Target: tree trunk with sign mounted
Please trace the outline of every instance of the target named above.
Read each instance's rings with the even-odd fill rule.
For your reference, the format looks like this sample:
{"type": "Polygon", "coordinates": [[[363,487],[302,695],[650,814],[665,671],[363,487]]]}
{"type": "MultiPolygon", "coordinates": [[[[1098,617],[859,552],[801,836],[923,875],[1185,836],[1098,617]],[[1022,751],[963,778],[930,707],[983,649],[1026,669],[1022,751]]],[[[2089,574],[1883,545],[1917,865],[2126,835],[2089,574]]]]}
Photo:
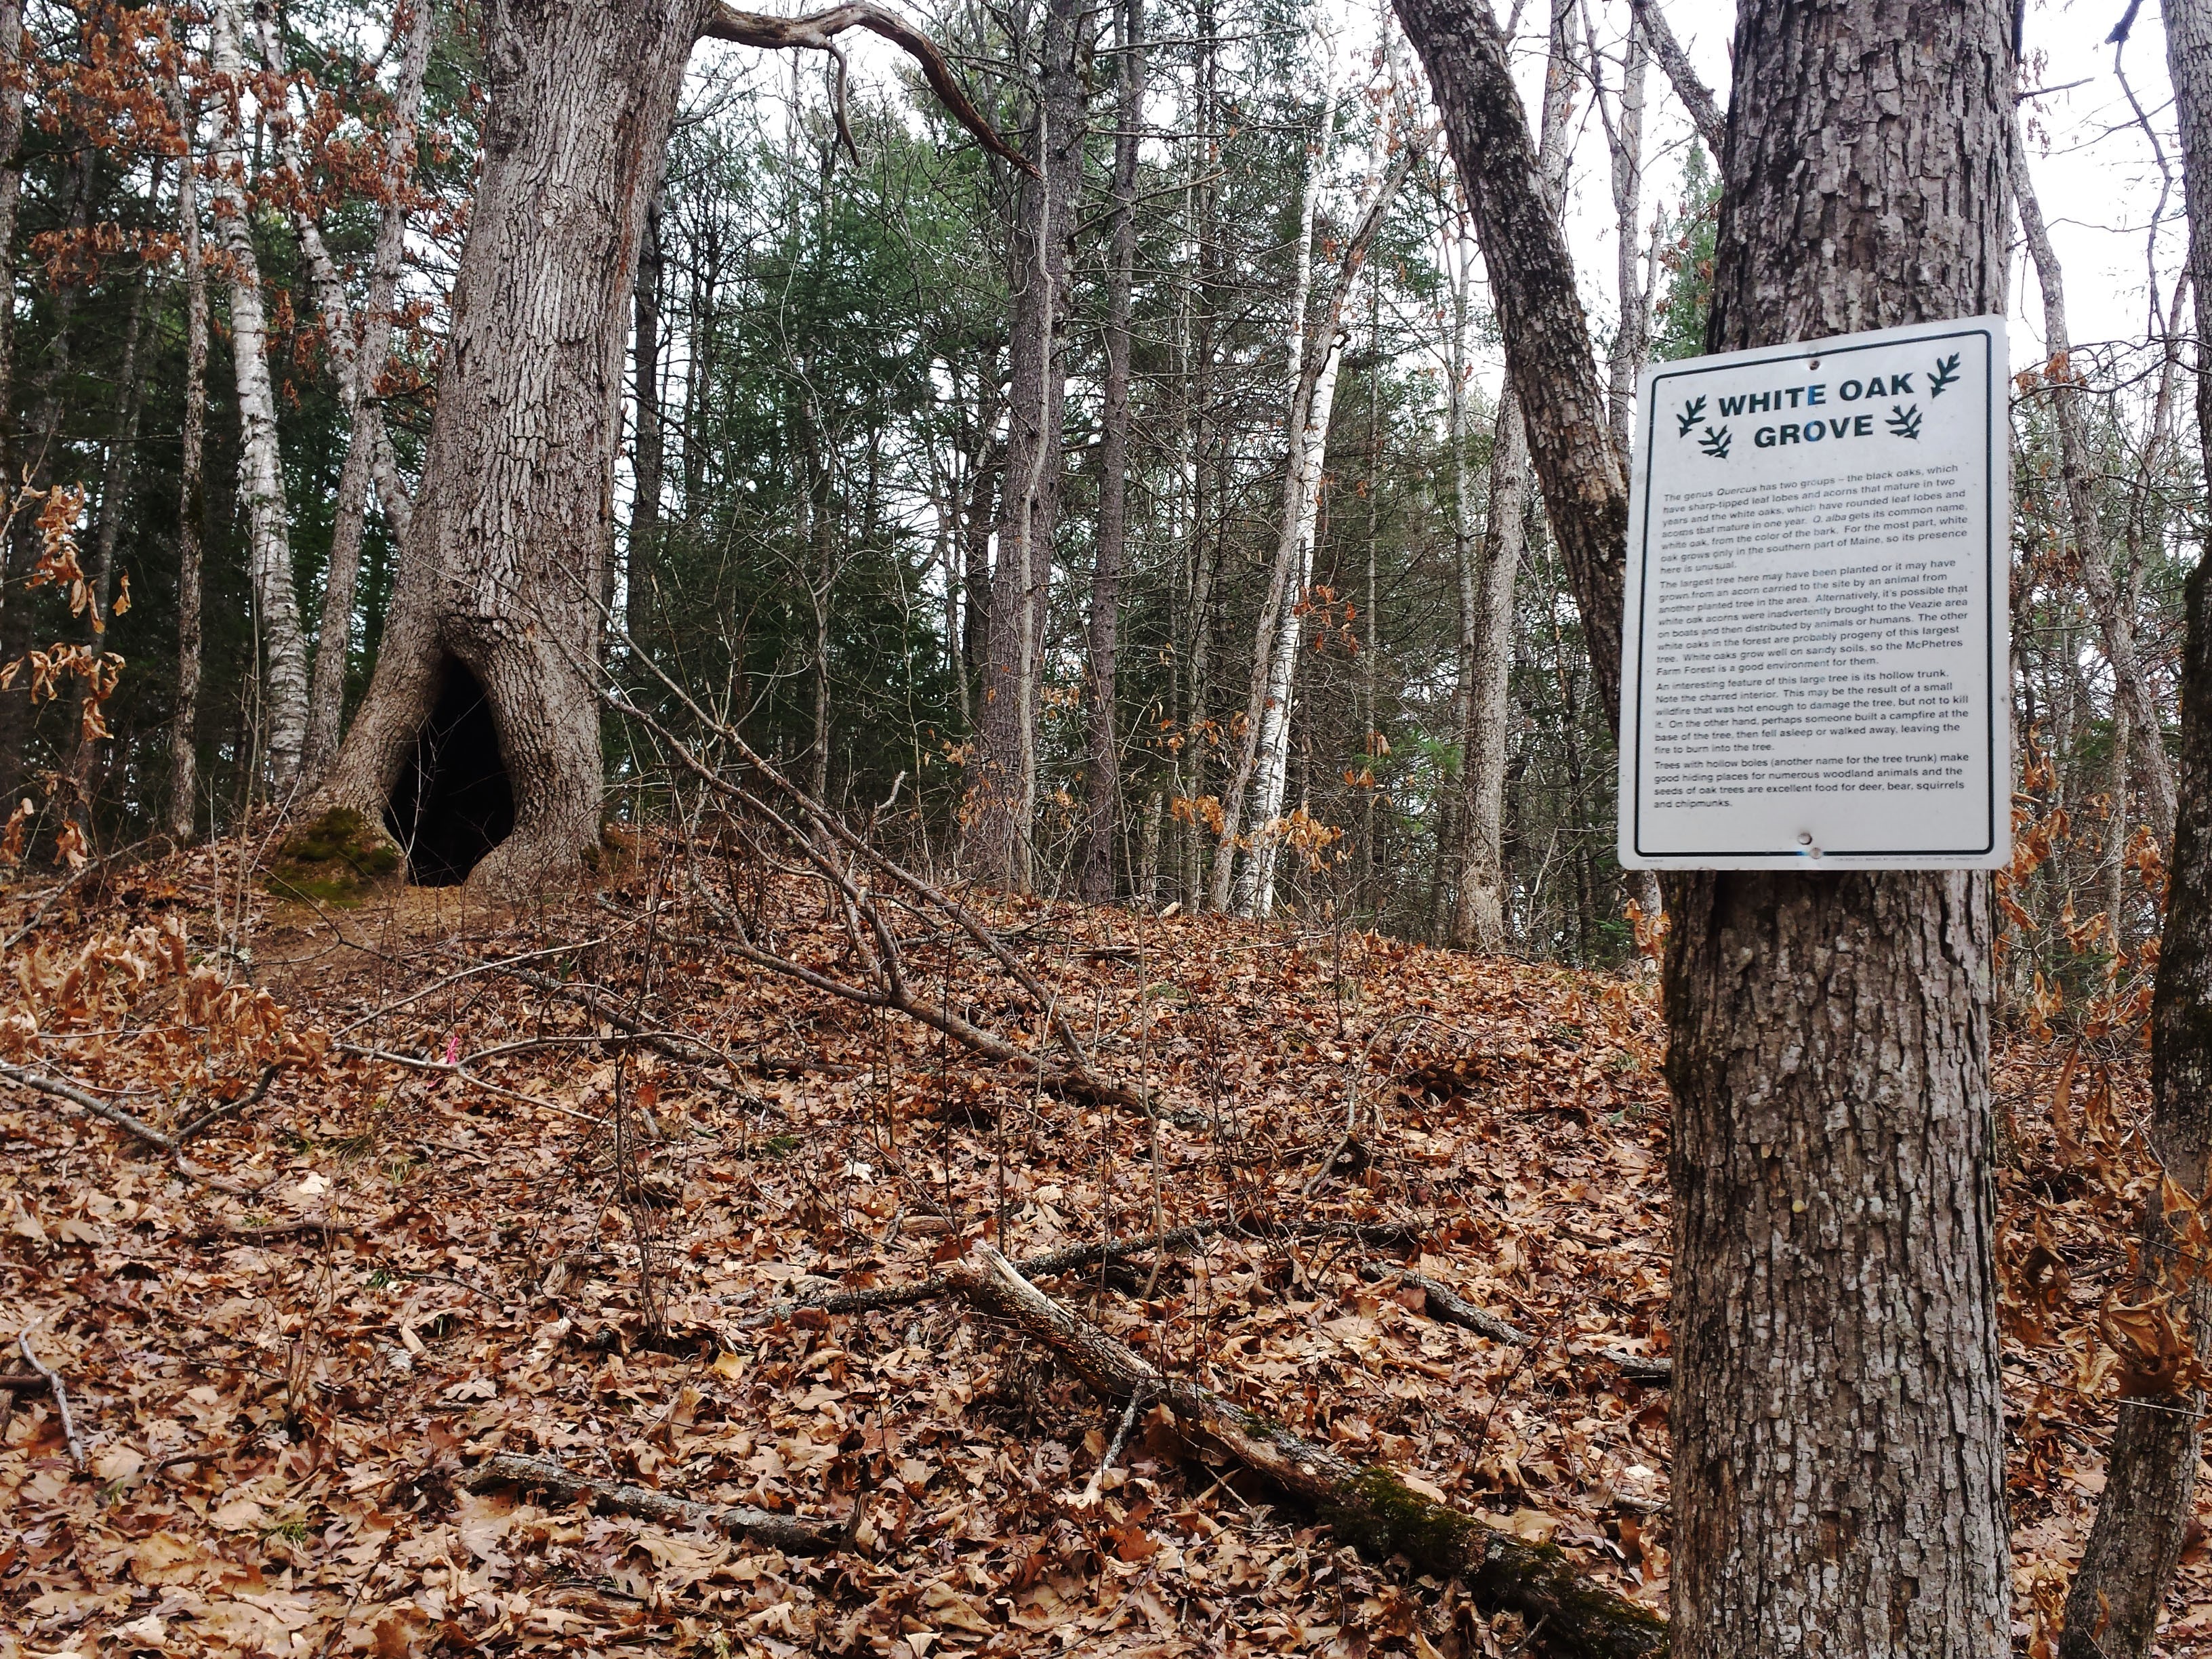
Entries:
{"type": "MultiPolygon", "coordinates": [[[[1725,872],[1676,880],[1667,971],[1676,1199],[1673,1652],[1677,1659],[1773,1659],[1820,1651],[1991,1658],[2008,1651],[2008,1566],[1994,1293],[1987,878],[1979,875],[1725,872]]],[[[1739,15],[1711,349],[1727,349],[2004,309],[2010,13],[1993,0],[1801,6],[1746,0],[1739,15]]],[[[1600,694],[1617,702],[1625,492],[1564,239],[1542,210],[1528,135],[1495,21],[1463,0],[1395,0],[1398,12],[1429,68],[1491,267],[1512,385],[1527,410],[1536,468],[1583,613],[1600,694]]]]}

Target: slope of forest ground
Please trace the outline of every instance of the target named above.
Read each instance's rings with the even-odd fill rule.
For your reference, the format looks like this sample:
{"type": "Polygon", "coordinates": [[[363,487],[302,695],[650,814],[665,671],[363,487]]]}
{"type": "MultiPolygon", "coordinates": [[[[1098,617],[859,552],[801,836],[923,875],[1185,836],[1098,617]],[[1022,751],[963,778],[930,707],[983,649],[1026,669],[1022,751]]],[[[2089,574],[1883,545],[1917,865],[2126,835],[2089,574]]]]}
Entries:
{"type": "MultiPolygon", "coordinates": [[[[950,1296],[847,1316],[799,1305],[829,1291],[915,1284],[979,1236],[1015,1256],[1217,1223],[1189,1245],[1039,1280],[1150,1358],[1565,1557],[1620,1595],[1665,1607],[1668,1395],[1623,1358],[1664,1353],[1668,1229],[1661,1030],[1650,984],[1400,945],[1362,932],[1023,902],[988,913],[1105,1071],[1158,1110],[1066,1098],[922,1027],[747,966],[665,849],[635,848],[598,891],[522,913],[486,911],[454,889],[308,898],[235,844],[56,884],[28,879],[0,909],[9,959],[0,1058],[173,1132],[222,1099],[237,1106],[175,1158],[56,1097],[0,1081],[0,1326],[13,1405],[0,1450],[0,1653],[866,1653],[908,1659],[955,1652],[1513,1654],[1527,1632],[1396,1562],[1369,1562],[1237,1470],[1182,1462],[1159,1407],[1127,1420],[1034,1346],[950,1296]],[[806,1555],[469,1477],[495,1453],[546,1458],[588,1480],[827,1521],[834,1547],[806,1555]],[[1494,1316],[1488,1333],[1444,1320],[1409,1273],[1494,1316]],[[65,1382],[81,1468],[30,1355],[65,1382]]],[[[2006,1350],[2021,1650],[2042,1651],[2100,1479],[2111,1364],[2084,1336],[2125,1255],[2091,1197],[2142,1106],[2140,1053],[2017,1037],[1999,1056],[2012,1150],[2002,1195],[2016,1334],[2042,1320],[2051,1340],[2006,1350]]],[[[948,932],[903,941],[911,969],[951,1012],[1026,1044],[1040,1014],[948,932]]],[[[852,951],[814,888],[758,876],[751,925],[827,975],[852,951]]],[[[2192,1544],[2165,1650],[2212,1650],[2212,1574],[2192,1544]]]]}

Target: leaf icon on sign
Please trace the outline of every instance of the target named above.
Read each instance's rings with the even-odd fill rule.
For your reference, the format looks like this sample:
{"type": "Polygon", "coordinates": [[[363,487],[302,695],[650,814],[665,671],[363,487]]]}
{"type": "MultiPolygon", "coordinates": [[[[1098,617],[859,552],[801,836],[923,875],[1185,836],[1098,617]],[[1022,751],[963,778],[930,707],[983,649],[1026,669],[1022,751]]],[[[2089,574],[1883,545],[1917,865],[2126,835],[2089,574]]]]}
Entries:
{"type": "Polygon", "coordinates": [[[1686,400],[1682,412],[1678,417],[1678,438],[1687,435],[1704,418],[1706,399],[1701,396],[1692,400],[1686,400]]]}
{"type": "Polygon", "coordinates": [[[1700,441],[1700,449],[1709,456],[1723,459],[1728,458],[1732,438],[1729,428],[1723,427],[1717,429],[1708,425],[1700,441]]]}
{"type": "Polygon", "coordinates": [[[1894,404],[1887,422],[1890,431],[1899,437],[1917,441],[1921,430],[1921,416],[1917,404],[1908,408],[1894,404]]]}
{"type": "Polygon", "coordinates": [[[1948,358],[1940,361],[1930,376],[1929,392],[1931,398],[1940,396],[1946,388],[1960,378],[1959,368],[1960,359],[1960,354],[1954,353],[1948,358]]]}

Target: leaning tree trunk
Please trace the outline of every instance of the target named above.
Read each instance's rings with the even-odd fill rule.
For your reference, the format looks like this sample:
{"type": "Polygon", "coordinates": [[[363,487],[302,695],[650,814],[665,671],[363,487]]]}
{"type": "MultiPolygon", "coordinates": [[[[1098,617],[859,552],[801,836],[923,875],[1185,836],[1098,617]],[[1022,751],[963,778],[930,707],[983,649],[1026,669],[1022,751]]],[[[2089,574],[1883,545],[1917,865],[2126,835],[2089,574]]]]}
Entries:
{"type": "Polygon", "coordinates": [[[1115,148],[1107,331],[1108,364],[1104,390],[1099,502],[1089,633],[1090,698],[1087,714],[1087,817],[1079,882],[1081,896],[1093,902],[1107,902],[1115,890],[1114,844],[1121,823],[1121,786],[1115,714],[1120,592],[1127,526],[1127,471],[1130,417],[1131,305],[1135,252],[1134,202],[1144,106],[1143,0],[1120,0],[1116,9],[1117,58],[1121,74],[1115,148]]]}
{"type": "MultiPolygon", "coordinates": [[[[1981,873],[1694,873],[1675,883],[1665,986],[1674,1119],[1674,1651],[1678,1659],[1740,1659],[1825,1651],[1990,1659],[2010,1652],[2008,1551],[1994,1271],[1993,1130],[1989,1090],[1990,896],[1981,873]]],[[[1708,349],[1738,349],[2005,310],[2012,15],[2003,0],[1864,0],[1825,7],[1746,0],[1740,15],[1708,349]]]]}
{"type": "Polygon", "coordinates": [[[1024,180],[1012,245],[1009,428],[1001,483],[998,561],[994,571],[978,744],[966,781],[964,863],[977,878],[1016,891],[1030,886],[1036,789],[1038,695],[1061,479],[1061,432],[1066,371],[1064,347],[1072,304],[1069,254],[1083,172],[1085,130],[1082,34],[1087,13],[1078,0],[1048,0],[1039,40],[1040,88],[1031,145],[1041,175],[1024,180]]]}
{"type": "MultiPolygon", "coordinates": [[[[2212,1154],[2212,561],[2203,550],[2187,580],[2173,846],[2152,1009],[2152,1108],[2147,1138],[2166,1175],[2201,1212],[2212,1154]]],[[[2148,1650],[2193,1512],[2203,1394],[2177,1390],[2172,1371],[2130,1363],[2108,1454],[2106,1486],[2066,1607],[2061,1659],[2138,1659],[2148,1650]]],[[[2166,0],[2163,15],[2183,157],[2191,276],[2199,323],[2212,312],[2212,8],[2203,0],[2166,0]]],[[[2201,1258],[2193,1261],[2174,1221],[2187,1221],[2187,1207],[2172,1218],[2154,1192],[2142,1216],[2142,1282],[2130,1297],[2164,1322],[2172,1316],[2154,1305],[2161,1290],[2172,1295],[2199,1358],[2212,1358],[2212,1281],[2201,1258]]],[[[2197,392],[2200,443],[2212,461],[2212,380],[2200,365],[2197,392]]]]}
{"type": "MultiPolygon", "coordinates": [[[[592,672],[611,512],[627,323],[642,220],[668,137],[684,64],[706,15],[699,0],[642,0],[619,7],[576,4],[500,9],[486,54],[489,93],[479,184],[453,295],[452,326],[423,470],[371,685],[316,803],[380,822],[444,692],[457,713],[481,686],[498,750],[451,757],[480,773],[503,773],[512,798],[512,831],[493,846],[461,848],[471,884],[513,896],[578,875],[596,858],[603,769],[592,672]]],[[[426,750],[411,778],[419,803],[438,786],[422,774],[441,759],[426,750]]]]}
{"type": "MultiPolygon", "coordinates": [[[[1904,1653],[1991,1659],[2009,1649],[2008,1559],[1991,1242],[1994,1211],[1987,1073],[1990,909],[1986,878],[1961,874],[1787,876],[1757,873],[1696,876],[1679,884],[1668,968],[1676,1198],[1674,1631],[1676,1659],[1904,1653]]],[[[1994,0],[1853,0],[1820,7],[1744,0],[1739,19],[1711,347],[1725,349],[2003,308],[2009,10],[1994,0]]],[[[1430,71],[1478,224],[1540,478],[1585,625],[1598,696],[1616,715],[1625,494],[1564,239],[1547,213],[1503,36],[1486,9],[1460,0],[1395,0],[1430,71]]]]}

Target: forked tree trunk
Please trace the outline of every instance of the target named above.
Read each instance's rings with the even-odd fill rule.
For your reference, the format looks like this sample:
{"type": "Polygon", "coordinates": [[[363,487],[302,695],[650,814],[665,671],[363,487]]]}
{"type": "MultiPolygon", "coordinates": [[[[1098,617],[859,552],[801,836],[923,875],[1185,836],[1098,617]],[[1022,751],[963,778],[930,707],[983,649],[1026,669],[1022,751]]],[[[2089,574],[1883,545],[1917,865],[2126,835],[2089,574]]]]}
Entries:
{"type": "Polygon", "coordinates": [[[2112,571],[2112,553],[2098,514],[2081,378],[2071,364],[2063,272],[2035,195],[2015,108],[2012,122],[2012,180],[2022,234],[2034,264],[2042,295],[2052,407],[2059,441],[2061,477],[2075,534],[2075,553],[2084,588],[2114,676],[2116,711],[2141,738],[2144,776],[2148,787],[2153,823],[2162,848],[2171,846],[2176,807],[2174,775],[2165,746],[2157,700],[2136,649],[2130,593],[2112,571]]]}
{"type": "Polygon", "coordinates": [[[179,516],[177,682],[170,737],[170,770],[167,818],[170,835],[179,842],[191,842],[197,830],[197,715],[201,673],[202,534],[205,507],[203,471],[205,425],[205,379],[209,349],[208,284],[203,256],[198,188],[198,162],[193,149],[198,116],[173,74],[165,78],[162,91],[182,140],[178,209],[186,299],[185,377],[183,398],[179,516]]]}
{"type": "Polygon", "coordinates": [[[488,702],[498,750],[450,757],[479,773],[503,772],[513,800],[513,830],[469,867],[472,885],[514,896],[581,873],[596,857],[602,775],[599,714],[592,683],[602,580],[611,544],[612,488],[627,329],[641,227],[669,135],[683,70],[708,9],[696,0],[635,0],[634,4],[501,8],[487,45],[489,96],[478,188],[453,298],[453,322],[420,488],[371,684],[315,805],[351,809],[379,823],[447,684],[473,679],[488,702]]]}
{"type": "Polygon", "coordinates": [[[1127,527],[1127,471],[1130,418],[1130,321],[1135,250],[1134,202],[1144,100],[1143,0],[1119,0],[1116,9],[1116,46],[1121,79],[1115,147],[1107,331],[1108,363],[1103,399],[1100,492],[1089,632],[1090,681],[1087,730],[1087,815],[1079,883],[1081,896],[1093,902],[1109,900],[1115,890],[1114,843],[1121,822],[1121,788],[1115,714],[1120,592],[1127,527]]]}
{"type": "MultiPolygon", "coordinates": [[[[2008,1544],[1994,1267],[1993,1127],[1989,1085],[1991,902],[1986,874],[1797,872],[1689,874],[1674,884],[1665,991],[1674,1115],[1674,1653],[1678,1659],[1762,1659],[1808,1650],[1991,1659],[2010,1652],[2008,1544]]],[[[1726,351],[2006,310],[2012,9],[2002,0],[1865,0],[1824,8],[1746,0],[1740,14],[1708,349],[1726,351]]]]}
{"type": "Polygon", "coordinates": [[[248,566],[255,601],[262,661],[262,695],[269,779],[281,794],[298,777],[306,744],[308,704],[308,662],[291,559],[288,506],[279,452],[275,396],[266,356],[266,322],[246,190],[246,144],[240,100],[249,76],[242,52],[236,0],[217,0],[212,9],[212,66],[222,81],[212,191],[216,234],[228,262],[234,362],[241,421],[240,485],[248,515],[248,566]]]}
{"type": "MultiPolygon", "coordinates": [[[[1469,674],[1462,738],[1463,779],[1458,830],[1461,843],[1450,929],[1452,941],[1464,948],[1496,952],[1506,945],[1507,898],[1503,836],[1517,571],[1525,556],[1532,460],[1520,397],[1510,386],[1501,389],[1492,445],[1485,532],[1471,585],[1472,616],[1468,619],[1469,674]]],[[[1577,77],[1572,47],[1572,0],[1553,0],[1537,173],[1554,222],[1559,219],[1571,152],[1568,130],[1577,77]]]]}
{"type": "MultiPolygon", "coordinates": [[[[2202,1206],[2212,1148],[2212,560],[2203,550],[2186,581],[2175,830],[2152,1012],[2152,1109],[2147,1137],[2167,1177],[2202,1206]]],[[[2106,1486],[2066,1607],[2061,1659],[2138,1659],[2148,1650],[2192,1515],[2203,1399],[2130,1365],[2108,1454],[2106,1486]]],[[[2212,313],[2212,9],[2203,0],[2167,0],[2162,10],[2183,157],[2191,277],[2199,320],[2212,313]]],[[[2199,1357],[2212,1357],[2212,1280],[2190,1253],[2154,1191],[2142,1220],[2143,1281],[2125,1300],[2143,1304],[2167,1289],[2199,1357]]],[[[2200,445],[2212,461],[2212,380],[2200,366],[2197,398],[2200,445]]]]}
{"type": "Polygon", "coordinates": [[[1009,421],[979,726],[979,741],[965,781],[963,863],[974,877],[1011,890],[1026,890],[1030,883],[1036,786],[1038,695],[1060,491],[1062,418],[1066,374],[1064,345],[1072,301],[1068,258],[1084,165],[1086,8],[1077,0],[1047,0],[1039,39],[1040,88],[1030,148],[1041,175],[1023,181],[1012,245],[1009,421]]]}
{"type": "MultiPolygon", "coordinates": [[[[1775,1659],[1808,1653],[1991,1658],[2008,1651],[2008,1580],[1992,1256],[1987,878],[1961,874],[1789,876],[1757,873],[1692,876],[1676,884],[1667,986],[1674,1123],[1674,1659],[1775,1659]]],[[[1740,9],[1711,347],[1722,349],[2003,308],[2010,9],[1990,0],[1859,0],[1820,7],[1748,0],[1740,9]]],[[[1624,492],[1563,237],[1541,210],[1534,155],[1499,30],[1485,9],[1451,0],[1395,0],[1429,70],[1475,212],[1552,522],[1567,560],[1604,708],[1617,712],[1624,492]]]]}

